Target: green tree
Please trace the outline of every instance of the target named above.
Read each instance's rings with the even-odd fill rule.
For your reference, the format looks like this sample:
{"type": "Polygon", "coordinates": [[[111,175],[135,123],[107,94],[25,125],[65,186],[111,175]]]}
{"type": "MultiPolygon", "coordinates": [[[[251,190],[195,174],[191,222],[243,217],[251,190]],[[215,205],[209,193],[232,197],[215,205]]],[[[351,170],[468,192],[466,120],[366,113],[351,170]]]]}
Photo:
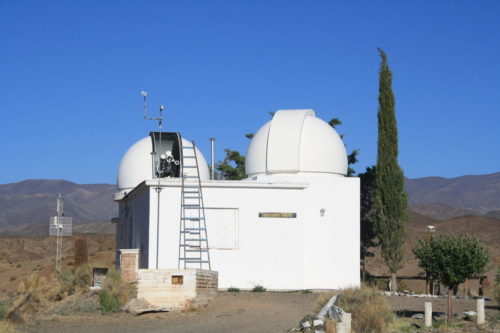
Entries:
{"type": "MultiPolygon", "coordinates": [[[[348,165],[347,176],[350,177],[354,176],[355,172],[355,170],[350,166],[356,164],[358,161],[357,157],[359,153],[359,149],[354,149],[347,157],[348,161],[348,165]]],[[[337,118],[332,118],[328,123],[333,129],[342,124],[342,121],[337,118]]],[[[342,140],[346,134],[339,134],[342,140]]]]}
{"type": "Polygon", "coordinates": [[[470,236],[462,235],[445,235],[432,240],[423,238],[418,240],[416,245],[412,250],[419,261],[419,265],[430,274],[430,276],[439,280],[443,284],[448,287],[448,306],[447,317],[448,323],[451,323],[452,303],[452,290],[469,278],[476,274],[482,273],[489,261],[490,256],[488,251],[480,241],[470,236]]]}
{"type": "Polygon", "coordinates": [[[374,256],[368,249],[377,245],[374,241],[375,236],[373,226],[374,211],[373,200],[375,185],[375,178],[376,170],[375,165],[371,167],[367,167],[365,172],[358,175],[361,184],[360,193],[360,225],[361,229],[360,246],[361,276],[362,280],[366,280],[366,275],[365,262],[366,258],[374,256]]]}
{"type": "Polygon", "coordinates": [[[404,190],[404,175],[398,164],[398,141],[397,126],[395,114],[395,101],[392,89],[392,73],[388,65],[386,54],[379,47],[379,52],[382,60],[379,75],[379,86],[378,133],[378,149],[375,182],[374,204],[375,210],[374,221],[375,230],[381,249],[381,254],[391,273],[391,291],[397,291],[397,285],[396,272],[400,269],[403,256],[403,248],[405,227],[404,222],[406,220],[407,196],[404,190]]]}
{"type": "Polygon", "coordinates": [[[220,174],[223,179],[232,180],[240,180],[246,178],[245,165],[245,157],[235,150],[225,149],[226,155],[225,159],[223,161],[219,161],[216,166],[216,170],[218,170],[220,174]]]}

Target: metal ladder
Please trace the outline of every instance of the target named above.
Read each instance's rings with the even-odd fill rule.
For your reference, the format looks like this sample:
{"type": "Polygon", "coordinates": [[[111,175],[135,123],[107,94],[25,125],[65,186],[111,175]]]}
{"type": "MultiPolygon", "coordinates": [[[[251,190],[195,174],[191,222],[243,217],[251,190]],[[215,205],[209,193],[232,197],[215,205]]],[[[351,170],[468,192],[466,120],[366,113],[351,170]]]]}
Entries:
{"type": "Polygon", "coordinates": [[[202,190],[197,155],[194,140],[191,146],[184,146],[181,141],[181,177],[182,181],[181,192],[181,206],[180,223],[178,268],[198,268],[211,270],[209,249],[202,190]],[[187,175],[186,169],[195,171],[187,175]]]}

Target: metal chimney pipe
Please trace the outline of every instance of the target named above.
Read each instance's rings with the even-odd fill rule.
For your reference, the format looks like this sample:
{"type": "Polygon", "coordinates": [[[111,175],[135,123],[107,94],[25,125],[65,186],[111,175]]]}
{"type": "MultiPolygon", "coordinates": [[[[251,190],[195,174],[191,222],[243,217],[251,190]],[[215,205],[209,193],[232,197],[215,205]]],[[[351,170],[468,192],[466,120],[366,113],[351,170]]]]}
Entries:
{"type": "Polygon", "coordinates": [[[215,138],[211,137],[209,139],[211,143],[211,179],[214,180],[215,178],[215,163],[214,150],[214,146],[215,138]]]}

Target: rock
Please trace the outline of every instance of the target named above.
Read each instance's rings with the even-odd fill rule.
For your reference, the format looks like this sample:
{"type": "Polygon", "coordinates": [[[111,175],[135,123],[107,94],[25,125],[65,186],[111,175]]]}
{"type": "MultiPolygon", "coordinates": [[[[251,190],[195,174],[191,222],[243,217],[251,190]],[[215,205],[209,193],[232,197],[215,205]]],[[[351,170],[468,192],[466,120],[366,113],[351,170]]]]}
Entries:
{"type": "Polygon", "coordinates": [[[313,320],[313,326],[315,330],[324,329],[324,320],[319,318],[317,318],[313,320]]]}
{"type": "Polygon", "coordinates": [[[167,312],[173,309],[169,308],[161,307],[151,305],[151,304],[144,299],[142,298],[135,298],[133,299],[132,299],[126,304],[122,307],[122,310],[128,312],[132,314],[137,315],[147,312],[167,312]]]}
{"type": "Polygon", "coordinates": [[[413,318],[418,319],[422,319],[424,318],[424,314],[422,313],[417,313],[415,314],[414,314],[410,317],[413,318]]]}

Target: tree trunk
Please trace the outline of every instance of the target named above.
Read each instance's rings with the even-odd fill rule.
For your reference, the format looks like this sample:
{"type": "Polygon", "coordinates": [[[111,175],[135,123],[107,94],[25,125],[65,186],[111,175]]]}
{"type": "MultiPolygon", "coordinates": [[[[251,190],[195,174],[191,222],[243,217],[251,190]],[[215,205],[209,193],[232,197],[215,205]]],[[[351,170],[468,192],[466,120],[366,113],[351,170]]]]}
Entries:
{"type": "Polygon", "coordinates": [[[397,287],[397,280],[396,273],[391,273],[391,290],[389,291],[393,292],[397,292],[398,288],[397,287]]]}
{"type": "Polygon", "coordinates": [[[451,287],[449,287],[448,290],[448,296],[447,313],[447,324],[450,325],[451,325],[452,313],[452,292],[453,288],[451,287]]]}

